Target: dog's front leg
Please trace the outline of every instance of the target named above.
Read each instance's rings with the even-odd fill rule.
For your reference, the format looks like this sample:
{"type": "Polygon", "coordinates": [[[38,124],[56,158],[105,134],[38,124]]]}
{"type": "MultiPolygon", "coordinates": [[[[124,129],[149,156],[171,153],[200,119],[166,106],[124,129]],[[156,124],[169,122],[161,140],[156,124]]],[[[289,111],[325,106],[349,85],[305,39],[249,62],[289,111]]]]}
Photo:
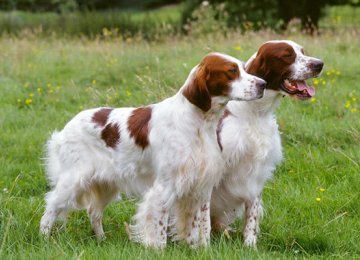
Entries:
{"type": "Polygon", "coordinates": [[[176,234],[175,239],[177,240],[184,239],[191,247],[195,248],[201,246],[208,246],[210,239],[210,233],[211,229],[210,220],[210,213],[209,208],[210,202],[201,203],[190,200],[183,199],[176,202],[176,219],[175,217],[176,234]]]}
{"type": "Polygon", "coordinates": [[[255,199],[251,201],[247,201],[245,204],[245,224],[243,233],[245,246],[256,247],[257,237],[258,232],[259,234],[259,223],[261,215],[261,195],[260,195],[255,198],[255,199]]]}
{"type": "Polygon", "coordinates": [[[173,203],[173,197],[170,186],[165,187],[159,184],[155,184],[145,195],[143,201],[139,204],[137,212],[133,219],[134,219],[135,224],[130,226],[130,238],[147,246],[155,248],[163,248],[166,246],[169,211],[173,203]]]}
{"type": "Polygon", "coordinates": [[[206,246],[209,244],[210,240],[211,227],[210,214],[210,201],[208,201],[201,206],[200,211],[200,244],[204,246],[206,246]]]}

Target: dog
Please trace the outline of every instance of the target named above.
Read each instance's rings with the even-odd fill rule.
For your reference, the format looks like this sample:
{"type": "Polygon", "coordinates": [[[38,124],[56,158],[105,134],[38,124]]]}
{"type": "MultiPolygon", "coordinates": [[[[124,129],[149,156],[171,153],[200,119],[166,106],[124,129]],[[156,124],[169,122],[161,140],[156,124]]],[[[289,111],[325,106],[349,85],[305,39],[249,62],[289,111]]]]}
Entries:
{"type": "Polygon", "coordinates": [[[120,193],[143,197],[133,218],[134,224],[129,227],[131,239],[153,248],[162,248],[166,246],[168,226],[173,225],[174,239],[183,239],[192,246],[205,246],[209,243],[210,233],[210,215],[209,210],[211,193],[214,186],[220,182],[222,163],[221,152],[216,140],[216,130],[217,124],[229,100],[250,100],[262,98],[266,82],[255,76],[246,73],[241,62],[235,58],[221,53],[211,53],[204,57],[199,65],[192,69],[185,83],[175,95],[159,103],[137,108],[114,108],[104,107],[86,110],[81,112],[68,122],[62,131],[53,133],[47,144],[46,169],[51,191],[46,194],[46,207],[40,223],[40,232],[48,236],[57,217],[65,217],[70,210],[86,209],[93,229],[97,238],[102,240],[105,236],[102,224],[103,211],[106,205],[118,197],[120,193]],[[169,210],[173,219],[169,222],[169,210]]]}
{"type": "Polygon", "coordinates": [[[315,93],[315,89],[306,84],[305,80],[319,76],[323,67],[323,61],[305,55],[302,47],[295,42],[282,40],[284,41],[270,41],[263,44],[259,49],[247,62],[245,66],[247,72],[263,79],[267,82],[264,98],[250,102],[229,102],[217,128],[217,137],[226,165],[224,176],[219,186],[214,189],[211,201],[211,219],[214,230],[226,228],[230,224],[245,210],[245,223],[243,233],[245,246],[255,246],[259,229],[259,220],[262,212],[261,195],[264,185],[272,176],[277,164],[282,160],[282,149],[279,130],[274,113],[283,95],[302,100],[310,99],[315,93]]]}

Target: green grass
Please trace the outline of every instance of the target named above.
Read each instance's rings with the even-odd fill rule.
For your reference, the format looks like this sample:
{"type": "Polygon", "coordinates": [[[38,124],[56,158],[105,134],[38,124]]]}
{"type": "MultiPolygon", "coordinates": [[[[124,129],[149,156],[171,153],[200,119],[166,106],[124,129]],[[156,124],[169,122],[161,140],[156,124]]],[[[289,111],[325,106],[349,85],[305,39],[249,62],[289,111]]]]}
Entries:
{"type": "Polygon", "coordinates": [[[358,28],[360,24],[360,8],[348,5],[343,5],[345,6],[335,6],[327,7],[325,8],[325,12],[326,16],[321,20],[320,21],[320,27],[325,28],[335,29],[344,28],[358,28]]]}
{"type": "Polygon", "coordinates": [[[178,34],[180,29],[180,18],[182,5],[170,6],[148,11],[125,10],[123,11],[116,10],[102,11],[79,12],[60,14],[51,12],[39,13],[32,13],[19,11],[7,12],[0,12],[0,34],[13,34],[18,35],[35,34],[43,36],[56,35],[65,36],[84,36],[92,38],[97,37],[109,37],[120,36],[124,38],[131,37],[138,35],[145,39],[156,40],[163,37],[178,34]],[[111,35],[103,31],[104,29],[111,30],[111,35]]]}
{"type": "MultiPolygon", "coordinates": [[[[193,259],[278,258],[327,258],[331,257],[360,258],[360,193],[360,105],[359,72],[360,38],[353,36],[355,32],[326,33],[314,38],[298,34],[278,35],[267,32],[243,34],[211,35],[197,39],[187,38],[169,39],[161,43],[147,43],[136,38],[131,42],[124,42],[116,38],[103,41],[96,39],[66,39],[57,37],[39,38],[30,35],[26,37],[0,37],[0,126],[0,259],[63,259],[73,258],[128,259],[189,258],[193,259]],[[284,98],[277,112],[284,148],[285,159],[277,170],[273,181],[267,185],[263,193],[266,213],[261,226],[262,230],[257,250],[246,249],[242,245],[240,232],[233,234],[229,239],[223,235],[213,235],[210,248],[193,250],[181,243],[172,243],[163,251],[149,250],[128,240],[123,223],[129,221],[135,210],[135,201],[128,200],[108,206],[104,218],[104,226],[108,239],[99,244],[93,236],[85,211],[71,214],[66,229],[59,227],[48,242],[38,234],[39,221],[44,207],[44,195],[48,190],[42,165],[43,147],[53,129],[59,129],[78,112],[83,109],[101,106],[137,106],[158,101],[175,93],[185,80],[191,68],[209,51],[221,51],[245,60],[265,41],[278,38],[290,38],[303,45],[308,54],[322,58],[325,63],[325,71],[320,80],[314,82],[317,86],[316,100],[304,102],[284,98]]],[[[235,230],[241,230],[241,223],[237,222],[233,226],[235,230]]]]}

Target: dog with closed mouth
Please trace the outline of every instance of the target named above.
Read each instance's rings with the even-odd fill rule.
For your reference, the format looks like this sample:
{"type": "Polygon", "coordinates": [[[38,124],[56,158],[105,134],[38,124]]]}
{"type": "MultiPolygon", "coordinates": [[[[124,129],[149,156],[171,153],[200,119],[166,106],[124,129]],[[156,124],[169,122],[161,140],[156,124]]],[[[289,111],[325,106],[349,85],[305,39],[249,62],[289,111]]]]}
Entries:
{"type": "Polygon", "coordinates": [[[210,233],[210,217],[209,208],[212,189],[221,179],[222,160],[221,152],[216,140],[216,131],[217,123],[222,115],[229,100],[251,100],[261,98],[265,87],[265,81],[255,76],[246,73],[241,62],[235,58],[221,53],[211,53],[204,57],[199,65],[195,66],[177,94],[156,104],[137,108],[114,108],[104,107],[86,110],[79,113],[59,132],[54,132],[47,144],[46,168],[51,190],[46,196],[46,208],[40,224],[40,231],[48,236],[55,221],[59,216],[65,218],[70,210],[87,209],[91,225],[97,237],[101,239],[105,236],[102,224],[102,218],[105,207],[121,193],[143,197],[133,219],[134,224],[130,226],[131,238],[147,246],[161,248],[166,245],[170,209],[175,239],[181,239],[193,246],[205,246],[209,243],[210,233]]]}
{"type": "Polygon", "coordinates": [[[217,133],[217,139],[226,164],[226,170],[220,185],[214,189],[211,201],[211,215],[212,227],[216,230],[225,228],[244,212],[245,223],[243,231],[244,245],[255,247],[259,230],[259,221],[262,210],[261,195],[264,185],[272,176],[277,164],[282,160],[282,149],[279,131],[275,116],[275,111],[283,95],[306,101],[315,95],[315,89],[307,84],[305,80],[319,76],[323,67],[323,62],[316,58],[305,55],[302,47],[294,41],[270,41],[263,44],[259,49],[246,63],[245,67],[247,72],[263,79],[267,82],[264,98],[250,102],[229,102],[223,116],[218,124],[217,133]]]}

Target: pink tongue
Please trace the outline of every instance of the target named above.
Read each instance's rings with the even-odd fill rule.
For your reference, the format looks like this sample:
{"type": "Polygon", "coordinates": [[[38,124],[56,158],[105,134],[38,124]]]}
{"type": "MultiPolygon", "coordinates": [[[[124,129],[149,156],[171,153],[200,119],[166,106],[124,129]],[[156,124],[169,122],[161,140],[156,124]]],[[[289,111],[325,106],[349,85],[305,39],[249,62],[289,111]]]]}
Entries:
{"type": "Polygon", "coordinates": [[[310,97],[311,95],[311,97],[315,95],[315,89],[307,84],[305,81],[296,81],[296,84],[299,91],[301,91],[306,90],[309,95],[310,97]]]}

